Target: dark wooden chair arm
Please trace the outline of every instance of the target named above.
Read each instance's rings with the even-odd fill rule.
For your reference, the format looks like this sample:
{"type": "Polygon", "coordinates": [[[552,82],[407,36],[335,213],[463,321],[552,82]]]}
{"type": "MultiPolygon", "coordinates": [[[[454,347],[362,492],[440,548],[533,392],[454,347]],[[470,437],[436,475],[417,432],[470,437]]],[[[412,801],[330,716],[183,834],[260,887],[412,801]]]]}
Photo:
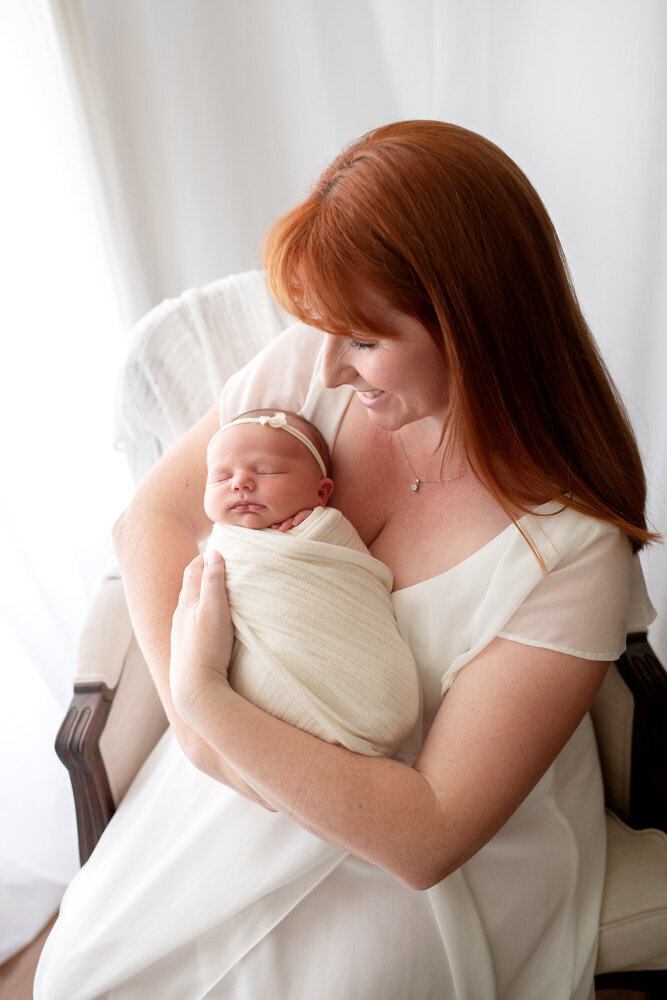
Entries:
{"type": "Polygon", "coordinates": [[[616,663],[620,675],[632,692],[634,700],[634,716],[632,734],[632,765],[629,812],[626,822],[635,829],[653,827],[667,831],[667,673],[648,642],[645,633],[629,634],[626,651],[616,663]]]}
{"type": "Polygon", "coordinates": [[[75,684],[73,698],[56,738],[55,748],[58,756],[69,772],[73,790],[77,820],[80,860],[82,865],[86,862],[115,810],[106,770],[100,751],[99,740],[107,720],[115,692],[104,685],[100,684],[75,684]]]}
{"type": "Polygon", "coordinates": [[[595,990],[622,990],[637,991],[644,995],[644,1000],[663,1000],[667,995],[667,971],[659,970],[648,970],[643,972],[639,971],[632,971],[602,974],[595,977],[595,990]]]}

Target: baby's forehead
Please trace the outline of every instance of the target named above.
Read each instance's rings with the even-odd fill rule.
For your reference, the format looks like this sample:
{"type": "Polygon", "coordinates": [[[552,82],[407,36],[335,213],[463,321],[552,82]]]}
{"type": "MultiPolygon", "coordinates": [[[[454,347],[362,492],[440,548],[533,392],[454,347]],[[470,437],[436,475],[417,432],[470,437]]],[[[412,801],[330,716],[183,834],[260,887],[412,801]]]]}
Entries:
{"type": "Polygon", "coordinates": [[[280,455],[298,458],[310,456],[308,450],[300,441],[284,430],[256,423],[232,424],[221,429],[210,442],[208,456],[209,462],[223,458],[245,455],[252,449],[253,454],[280,455]]]}

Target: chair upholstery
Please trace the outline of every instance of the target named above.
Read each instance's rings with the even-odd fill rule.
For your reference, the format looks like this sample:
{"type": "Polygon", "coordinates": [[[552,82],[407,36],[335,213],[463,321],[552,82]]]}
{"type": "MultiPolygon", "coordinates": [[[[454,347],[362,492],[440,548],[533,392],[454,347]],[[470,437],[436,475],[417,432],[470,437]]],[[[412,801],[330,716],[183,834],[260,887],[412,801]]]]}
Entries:
{"type": "MultiPolygon", "coordinates": [[[[667,994],[667,804],[664,793],[667,764],[667,730],[664,723],[667,694],[667,675],[642,634],[629,637],[627,652],[610,670],[592,711],[604,777],[607,807],[607,871],[600,925],[600,945],[595,984],[599,987],[616,986],[655,991],[655,996],[667,994]]],[[[224,381],[292,320],[272,303],[261,272],[247,272],[189,292],[154,309],[133,331],[118,391],[117,446],[126,452],[134,480],[138,482],[158,457],[216,401],[224,381]]],[[[85,862],[133,778],[166,727],[166,720],[135,639],[118,571],[112,568],[98,589],[80,639],[73,700],[58,736],[55,748],[70,772],[77,811],[81,862],[85,862]]]]}
{"type": "Polygon", "coordinates": [[[665,931],[667,916],[667,833],[657,829],[634,830],[625,824],[612,812],[607,810],[607,862],[605,893],[603,898],[597,971],[601,975],[637,968],[651,971],[667,969],[667,938],[665,931]]]}
{"type": "Polygon", "coordinates": [[[607,856],[605,886],[602,903],[596,981],[598,987],[614,987],[644,990],[651,996],[667,996],[667,832],[667,725],[667,675],[643,634],[629,635],[626,652],[609,670],[591,712],[600,756],[607,808],[607,856]]]}

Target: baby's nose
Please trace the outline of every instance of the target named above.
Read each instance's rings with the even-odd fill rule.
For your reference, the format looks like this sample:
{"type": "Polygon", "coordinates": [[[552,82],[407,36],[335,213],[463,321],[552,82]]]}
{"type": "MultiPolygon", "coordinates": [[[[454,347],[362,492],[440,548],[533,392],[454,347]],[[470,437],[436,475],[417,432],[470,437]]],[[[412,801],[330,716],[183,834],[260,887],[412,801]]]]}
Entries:
{"type": "Polygon", "coordinates": [[[247,472],[240,472],[233,475],[231,486],[232,491],[239,492],[237,491],[244,490],[246,491],[254,489],[254,481],[252,475],[247,472]]]}

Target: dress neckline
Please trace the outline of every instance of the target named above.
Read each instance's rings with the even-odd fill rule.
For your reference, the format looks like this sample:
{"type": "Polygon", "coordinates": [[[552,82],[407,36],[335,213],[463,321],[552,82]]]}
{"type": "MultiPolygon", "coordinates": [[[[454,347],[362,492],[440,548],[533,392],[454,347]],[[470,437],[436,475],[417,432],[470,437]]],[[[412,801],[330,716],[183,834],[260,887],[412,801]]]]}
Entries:
{"type": "Polygon", "coordinates": [[[458,570],[492,547],[511,530],[519,531],[518,526],[527,519],[536,515],[540,515],[544,508],[555,505],[558,510],[563,506],[557,501],[549,500],[523,515],[515,521],[511,522],[490,539],[469,555],[444,571],[410,585],[392,591],[392,598],[397,595],[406,593],[424,585],[432,584],[458,570]]]}
{"type": "MultiPolygon", "coordinates": [[[[320,372],[323,348],[320,348],[317,358],[309,391],[300,412],[310,419],[313,409],[318,410],[315,422],[324,435],[332,452],[342,420],[354,394],[354,390],[348,386],[341,386],[334,388],[328,388],[322,385],[320,378],[320,372]]],[[[483,553],[496,543],[511,529],[518,530],[518,526],[527,518],[540,513],[544,507],[554,504],[561,506],[557,501],[549,500],[508,525],[464,559],[440,573],[405,587],[392,591],[392,599],[395,595],[403,594],[425,585],[443,579],[483,553]]]]}

